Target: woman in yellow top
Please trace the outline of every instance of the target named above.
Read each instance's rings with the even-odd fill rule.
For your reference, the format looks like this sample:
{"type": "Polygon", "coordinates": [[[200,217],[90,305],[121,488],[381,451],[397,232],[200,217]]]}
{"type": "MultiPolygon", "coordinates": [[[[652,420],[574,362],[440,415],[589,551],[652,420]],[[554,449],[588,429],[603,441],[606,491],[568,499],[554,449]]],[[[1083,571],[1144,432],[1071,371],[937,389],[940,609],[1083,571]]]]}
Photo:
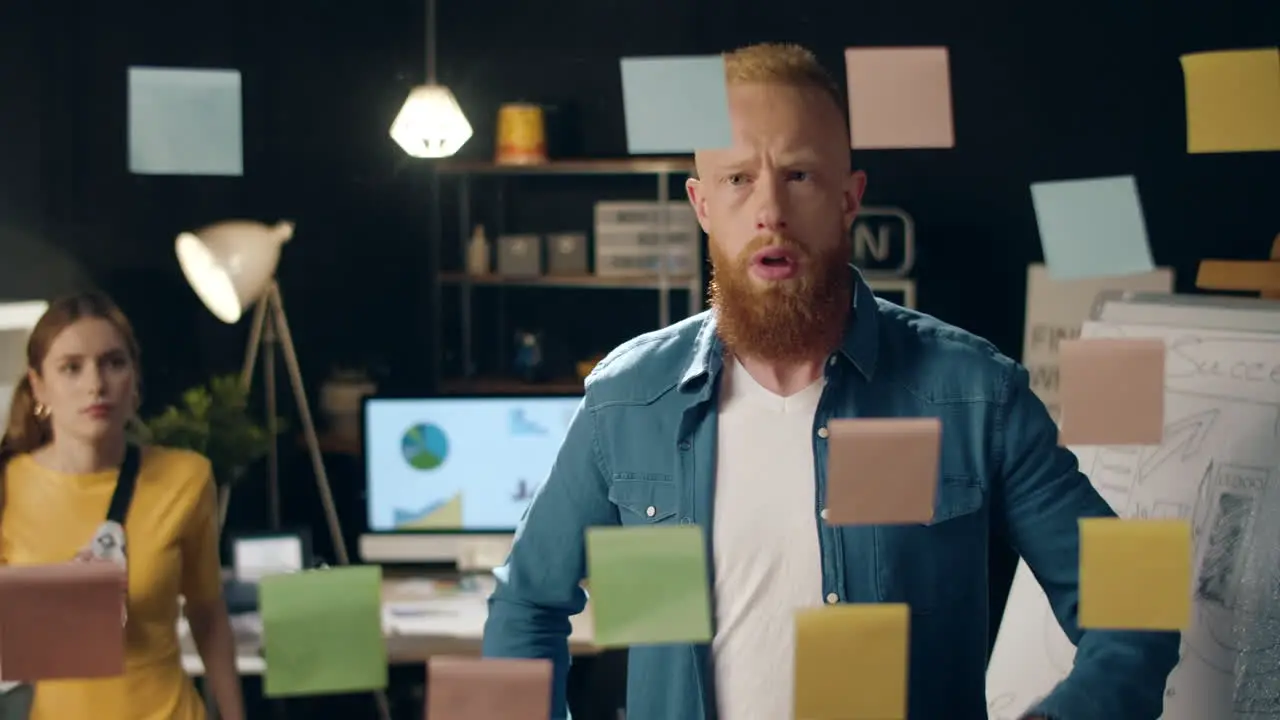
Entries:
{"type": "MultiPolygon", "coordinates": [[[[75,560],[103,522],[125,453],[125,428],[138,406],[139,350],[128,321],[107,297],[87,293],[54,302],[34,328],[27,349],[28,370],[14,394],[8,425],[0,445],[3,508],[0,512],[0,559],[12,565],[61,563],[75,560]]],[[[124,674],[115,678],[36,682],[31,720],[204,720],[204,705],[182,666],[177,628],[180,595],[185,598],[185,612],[206,670],[206,681],[225,720],[243,720],[244,714],[233,637],[221,589],[216,502],[210,463],[197,453],[153,447],[143,448],[134,494],[125,520],[127,571],[126,661],[124,674]]]]}

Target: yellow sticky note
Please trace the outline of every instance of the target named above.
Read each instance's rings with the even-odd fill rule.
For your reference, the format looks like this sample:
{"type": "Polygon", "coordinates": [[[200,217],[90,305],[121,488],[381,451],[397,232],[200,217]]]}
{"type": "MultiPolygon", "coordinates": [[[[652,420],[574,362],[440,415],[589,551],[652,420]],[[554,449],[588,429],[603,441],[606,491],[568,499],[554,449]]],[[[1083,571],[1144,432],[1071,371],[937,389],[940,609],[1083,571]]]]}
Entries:
{"type": "Polygon", "coordinates": [[[909,607],[904,604],[839,604],[801,611],[796,615],[795,678],[795,720],[901,720],[906,717],[909,631],[909,607]]]}
{"type": "Polygon", "coordinates": [[[1189,521],[1167,519],[1135,520],[1112,518],[1081,518],[1079,522],[1080,536],[1079,627],[1096,629],[1170,631],[1186,629],[1191,619],[1192,533],[1189,521]]]}
{"type": "Polygon", "coordinates": [[[1280,151],[1280,48],[1195,53],[1181,56],[1186,92],[1188,153],[1201,153],[1280,151]]]}

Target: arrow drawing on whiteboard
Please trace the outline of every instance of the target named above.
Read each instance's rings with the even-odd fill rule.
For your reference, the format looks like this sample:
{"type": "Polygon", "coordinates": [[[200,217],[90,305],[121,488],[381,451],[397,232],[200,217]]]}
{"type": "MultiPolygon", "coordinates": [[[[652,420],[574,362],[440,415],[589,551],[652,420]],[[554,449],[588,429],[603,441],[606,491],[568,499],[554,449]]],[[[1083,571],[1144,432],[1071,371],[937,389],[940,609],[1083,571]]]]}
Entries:
{"type": "Polygon", "coordinates": [[[1196,456],[1221,413],[1219,409],[1212,409],[1185,417],[1166,426],[1163,435],[1163,443],[1158,447],[1112,446],[1099,447],[1089,475],[1098,490],[1118,512],[1132,509],[1133,493],[1166,463],[1172,460],[1185,462],[1196,456]]]}
{"type": "Polygon", "coordinates": [[[1185,462],[1199,451],[1205,439],[1222,412],[1217,409],[1211,409],[1182,419],[1165,427],[1163,442],[1160,446],[1149,451],[1149,455],[1142,461],[1139,473],[1140,480],[1144,480],[1164,463],[1180,453],[1180,460],[1185,462]]]}

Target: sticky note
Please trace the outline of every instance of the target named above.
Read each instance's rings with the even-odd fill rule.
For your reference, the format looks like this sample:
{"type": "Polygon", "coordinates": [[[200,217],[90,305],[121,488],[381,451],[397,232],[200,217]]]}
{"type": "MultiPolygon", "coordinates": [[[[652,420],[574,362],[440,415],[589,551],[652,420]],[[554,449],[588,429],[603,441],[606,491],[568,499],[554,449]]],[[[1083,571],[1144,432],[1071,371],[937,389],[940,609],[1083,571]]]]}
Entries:
{"type": "Polygon", "coordinates": [[[543,659],[512,659],[457,657],[433,657],[428,660],[427,678],[426,717],[430,720],[549,720],[553,669],[550,661],[543,659]]]}
{"type": "Polygon", "coordinates": [[[1046,264],[1051,277],[1057,281],[1144,273],[1154,269],[1153,261],[1135,179],[1131,176],[1035,183],[1030,187],[1046,264]]]}
{"type": "Polygon", "coordinates": [[[796,616],[795,675],[795,719],[800,720],[901,720],[906,717],[910,611],[906,604],[838,604],[800,611],[796,616]]]}
{"type": "Polygon", "coordinates": [[[850,116],[851,148],[856,149],[888,149],[953,148],[955,143],[948,49],[944,47],[894,47],[890,48],[849,48],[845,52],[850,116]]]}
{"type": "Polygon", "coordinates": [[[599,647],[707,642],[711,639],[710,595],[703,535],[700,526],[634,526],[589,528],[586,535],[589,590],[595,623],[593,641],[599,647]]]}
{"type": "Polygon", "coordinates": [[[0,680],[28,682],[59,679],[82,679],[118,676],[124,672],[125,631],[123,622],[122,601],[126,582],[123,568],[113,563],[78,562],[47,565],[19,566],[0,566],[0,680]]]}
{"type": "Polygon", "coordinates": [[[145,175],[238,176],[243,175],[242,103],[240,72],[232,70],[131,67],[128,72],[128,160],[130,173],[145,175]]]}
{"type": "Polygon", "coordinates": [[[1280,150],[1280,48],[1190,53],[1181,57],[1186,90],[1187,141],[1189,153],[1220,153],[1280,150]]]}
{"type": "Polygon", "coordinates": [[[264,576],[259,583],[259,604],[262,617],[266,666],[264,694],[269,697],[330,694],[369,691],[385,688],[387,681],[387,651],[382,629],[381,570],[378,566],[352,566],[264,576]]]}
{"type": "Polygon", "coordinates": [[[936,418],[890,418],[886,419],[837,419],[828,424],[828,470],[824,519],[831,525],[879,525],[928,523],[933,517],[937,484],[942,423],[936,418]]]}
{"type": "Polygon", "coordinates": [[[1093,629],[1171,631],[1186,629],[1191,620],[1192,568],[1192,531],[1188,520],[1162,519],[1080,518],[1079,626],[1093,629]]]}
{"type": "Polygon", "coordinates": [[[1061,420],[1060,443],[1064,445],[1157,445],[1163,440],[1164,420],[1165,343],[1158,338],[1093,338],[1061,341],[1059,348],[1059,377],[1061,420]]]}
{"type": "Polygon", "coordinates": [[[697,150],[722,149],[732,145],[724,61],[720,55],[709,56],[622,58],[621,63],[625,122],[629,154],[691,153],[697,150]]]}

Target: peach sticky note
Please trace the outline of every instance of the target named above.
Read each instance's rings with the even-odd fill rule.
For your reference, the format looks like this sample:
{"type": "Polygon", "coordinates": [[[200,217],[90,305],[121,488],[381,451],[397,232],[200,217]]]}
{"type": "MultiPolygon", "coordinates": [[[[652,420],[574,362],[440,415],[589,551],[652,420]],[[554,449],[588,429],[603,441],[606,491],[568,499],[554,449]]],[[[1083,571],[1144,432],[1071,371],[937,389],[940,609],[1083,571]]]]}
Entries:
{"type": "Polygon", "coordinates": [[[428,662],[426,704],[426,718],[433,720],[549,720],[551,700],[552,664],[546,659],[515,659],[452,657],[432,657],[428,662]]]}
{"type": "Polygon", "coordinates": [[[800,611],[796,617],[794,716],[798,720],[900,720],[906,718],[910,612],[906,604],[838,604],[800,611]]]}
{"type": "Polygon", "coordinates": [[[121,603],[126,580],[123,568],[113,563],[67,563],[50,565],[0,567],[0,681],[27,681],[113,677],[122,674],[124,669],[124,632],[121,603]]]}
{"type": "Polygon", "coordinates": [[[1214,153],[1280,151],[1280,49],[1272,48],[1195,53],[1181,56],[1186,92],[1188,153],[1214,153]]]}
{"type": "Polygon", "coordinates": [[[889,418],[885,419],[841,419],[831,421],[828,426],[828,470],[824,519],[831,525],[879,525],[927,523],[933,519],[941,437],[941,422],[936,418],[889,418]]]}
{"type": "Polygon", "coordinates": [[[895,47],[891,48],[846,48],[846,63],[851,129],[851,148],[856,149],[896,149],[951,148],[955,145],[948,51],[946,47],[895,47]]]}
{"type": "Polygon", "coordinates": [[[1092,629],[1172,631],[1186,629],[1191,619],[1192,569],[1192,533],[1189,521],[1168,519],[1080,518],[1079,627],[1092,629]]]}
{"type": "Polygon", "coordinates": [[[1065,341],[1060,344],[1059,373],[1062,426],[1060,436],[1061,445],[1153,445],[1162,442],[1164,423],[1165,346],[1162,340],[1151,338],[1093,338],[1065,341]]]}

